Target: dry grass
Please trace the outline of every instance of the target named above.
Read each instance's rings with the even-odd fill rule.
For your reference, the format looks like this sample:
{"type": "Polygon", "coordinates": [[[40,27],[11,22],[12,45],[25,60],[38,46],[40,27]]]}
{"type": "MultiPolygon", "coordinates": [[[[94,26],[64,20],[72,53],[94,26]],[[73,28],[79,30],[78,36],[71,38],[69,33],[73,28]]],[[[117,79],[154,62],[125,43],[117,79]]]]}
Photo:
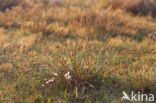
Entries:
{"type": "Polygon", "coordinates": [[[147,15],[150,14],[154,16],[155,16],[156,8],[156,1],[154,0],[134,0],[136,1],[128,0],[112,0],[110,3],[111,6],[112,4],[112,8],[115,9],[119,9],[119,8],[123,10],[131,12],[135,14],[147,15]]]}
{"type": "Polygon", "coordinates": [[[22,1],[20,0],[0,0],[0,11],[3,11],[7,9],[11,9],[13,7],[17,5],[22,1]]]}
{"type": "MultiPolygon", "coordinates": [[[[40,1],[31,0],[33,1],[26,2],[0,14],[0,79],[0,102],[7,103],[26,103],[33,102],[37,103],[46,102],[50,103],[52,102],[75,103],[79,102],[86,103],[104,102],[109,103],[111,102],[120,103],[123,90],[130,92],[131,90],[136,91],[141,91],[145,93],[156,93],[156,83],[155,81],[156,73],[155,69],[156,65],[156,42],[155,44],[156,36],[156,24],[150,15],[142,17],[143,16],[135,16],[125,11],[117,10],[115,11],[110,8],[101,9],[99,4],[102,0],[95,1],[85,0],[68,0],[52,2],[48,0],[38,2],[40,1]]],[[[106,1],[105,3],[106,7],[108,5],[106,1]]]]}

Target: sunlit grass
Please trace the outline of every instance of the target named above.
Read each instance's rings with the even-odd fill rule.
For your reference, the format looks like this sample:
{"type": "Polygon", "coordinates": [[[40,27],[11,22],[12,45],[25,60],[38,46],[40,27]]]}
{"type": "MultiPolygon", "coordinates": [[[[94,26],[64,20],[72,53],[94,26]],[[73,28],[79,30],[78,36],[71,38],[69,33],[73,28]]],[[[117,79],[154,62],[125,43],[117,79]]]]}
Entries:
{"type": "Polygon", "coordinates": [[[156,45],[155,41],[156,37],[156,24],[153,18],[149,16],[144,17],[136,16],[126,12],[120,11],[114,11],[104,5],[99,5],[100,1],[92,1],[88,0],[84,1],[80,0],[67,0],[56,2],[52,2],[48,3],[48,0],[41,2],[36,2],[33,0],[29,2],[25,1],[21,4],[0,14],[0,91],[0,102],[5,103],[33,103],[31,102],[40,103],[49,103],[53,102],[74,103],[80,102],[89,103],[102,102],[109,103],[111,102],[120,103],[123,89],[128,92],[132,90],[135,91],[142,91],[146,93],[156,93],[156,61],[156,45]]]}

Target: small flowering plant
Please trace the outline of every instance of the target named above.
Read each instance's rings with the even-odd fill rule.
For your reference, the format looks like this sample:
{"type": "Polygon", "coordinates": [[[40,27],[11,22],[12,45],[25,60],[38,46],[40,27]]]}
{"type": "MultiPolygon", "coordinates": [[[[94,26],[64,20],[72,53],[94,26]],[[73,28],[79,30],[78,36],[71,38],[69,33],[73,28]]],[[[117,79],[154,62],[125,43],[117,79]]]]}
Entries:
{"type": "MultiPolygon", "coordinates": [[[[58,76],[58,73],[52,73],[56,76],[56,77],[53,77],[53,78],[46,80],[48,79],[43,80],[45,81],[45,84],[49,84],[54,82],[58,76]]],[[[64,74],[65,79],[67,80],[71,80],[71,77],[70,72],[66,72],[68,73],[64,74]]]]}
{"type": "Polygon", "coordinates": [[[54,72],[52,77],[50,79],[46,79],[45,81],[45,85],[53,87],[55,90],[55,87],[61,87],[66,90],[70,89],[69,90],[73,89],[75,91],[76,89],[76,94],[79,94],[77,93],[78,91],[85,92],[88,88],[95,90],[100,84],[103,78],[102,70],[103,70],[96,62],[93,57],[92,59],[91,56],[88,55],[88,56],[83,55],[77,52],[71,51],[67,56],[61,55],[55,62],[58,68],[57,71],[54,72]]]}

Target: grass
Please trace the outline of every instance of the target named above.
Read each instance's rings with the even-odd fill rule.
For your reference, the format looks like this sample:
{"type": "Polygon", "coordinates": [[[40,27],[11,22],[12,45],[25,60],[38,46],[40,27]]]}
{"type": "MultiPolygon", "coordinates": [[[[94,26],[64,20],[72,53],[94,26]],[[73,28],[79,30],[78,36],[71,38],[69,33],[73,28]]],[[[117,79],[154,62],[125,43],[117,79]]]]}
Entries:
{"type": "Polygon", "coordinates": [[[148,15],[143,17],[137,15],[135,16],[127,12],[115,11],[110,8],[103,8],[102,1],[78,0],[67,0],[54,2],[50,2],[47,0],[39,2],[34,0],[27,2],[25,1],[21,4],[0,14],[0,83],[0,102],[5,103],[70,103],[109,103],[113,102],[117,103],[121,103],[122,91],[129,93],[132,91],[141,91],[144,93],[156,93],[156,48],[156,24],[154,18],[148,15]]]}
{"type": "Polygon", "coordinates": [[[136,14],[143,15],[152,15],[153,17],[155,16],[156,2],[155,0],[137,0],[134,2],[133,2],[130,0],[125,1],[123,0],[106,0],[108,1],[108,5],[111,5],[113,9],[119,9],[119,8],[125,11],[131,12],[132,13],[136,15],[136,14]]]}

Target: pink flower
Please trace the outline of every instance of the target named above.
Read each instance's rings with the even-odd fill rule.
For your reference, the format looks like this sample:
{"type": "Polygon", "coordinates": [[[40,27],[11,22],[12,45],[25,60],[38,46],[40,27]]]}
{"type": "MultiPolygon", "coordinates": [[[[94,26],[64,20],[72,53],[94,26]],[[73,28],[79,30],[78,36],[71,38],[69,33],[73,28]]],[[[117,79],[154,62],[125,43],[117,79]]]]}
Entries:
{"type": "Polygon", "coordinates": [[[67,80],[71,80],[70,72],[68,72],[65,74],[64,75],[67,80]]]}
{"type": "Polygon", "coordinates": [[[56,73],[52,73],[56,76],[58,76],[58,74],[56,73]]]}
{"type": "Polygon", "coordinates": [[[46,80],[46,84],[48,84],[52,82],[54,82],[55,78],[53,78],[49,79],[47,82],[46,80]]]}

